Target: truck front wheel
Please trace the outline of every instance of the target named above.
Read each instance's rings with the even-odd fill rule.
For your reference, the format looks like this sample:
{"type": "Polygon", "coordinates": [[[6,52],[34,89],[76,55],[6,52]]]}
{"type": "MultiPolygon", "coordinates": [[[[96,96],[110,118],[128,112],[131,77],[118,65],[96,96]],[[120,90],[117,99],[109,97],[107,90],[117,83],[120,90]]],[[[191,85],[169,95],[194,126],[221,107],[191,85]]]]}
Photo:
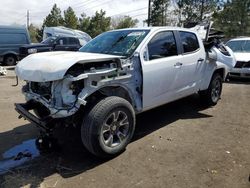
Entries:
{"type": "Polygon", "coordinates": [[[87,114],[83,121],[81,128],[81,135],[82,141],[87,150],[93,154],[99,157],[111,157],[123,152],[130,141],[133,135],[135,127],[135,114],[133,108],[129,102],[123,98],[112,96],[104,99],[97,103],[87,114]]]}
{"type": "Polygon", "coordinates": [[[13,55],[6,55],[4,58],[4,65],[11,66],[16,65],[16,57],[13,55]]]}
{"type": "Polygon", "coordinates": [[[200,96],[204,103],[206,103],[208,105],[216,105],[220,98],[222,90],[222,78],[220,74],[216,73],[212,76],[212,77],[211,81],[207,90],[199,92],[200,96]]]}

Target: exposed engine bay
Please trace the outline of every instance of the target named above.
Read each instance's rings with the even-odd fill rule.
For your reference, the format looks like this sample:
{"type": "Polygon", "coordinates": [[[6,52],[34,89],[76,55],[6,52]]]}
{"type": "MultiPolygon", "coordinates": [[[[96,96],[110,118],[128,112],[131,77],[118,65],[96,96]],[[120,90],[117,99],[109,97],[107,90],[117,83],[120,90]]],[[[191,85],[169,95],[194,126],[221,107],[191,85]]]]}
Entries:
{"type": "Polygon", "coordinates": [[[28,81],[26,83],[22,90],[27,100],[36,103],[40,103],[39,107],[43,106],[50,111],[46,114],[53,118],[62,118],[70,116],[77,112],[81,105],[85,106],[88,101],[88,97],[98,90],[98,94],[107,96],[112,95],[112,92],[130,100],[139,110],[141,106],[140,100],[141,96],[141,81],[140,66],[138,62],[139,60],[137,56],[132,59],[113,59],[96,62],[77,63],[68,69],[63,78],[59,80],[42,82],[28,81]],[[124,92],[125,91],[131,91],[131,93],[124,92]],[[136,98],[132,98],[132,96],[136,96],[136,98]],[[121,87],[121,82],[124,90],[121,87]],[[102,89],[103,85],[106,87],[102,89]],[[106,89],[108,85],[109,89],[106,89]]]}

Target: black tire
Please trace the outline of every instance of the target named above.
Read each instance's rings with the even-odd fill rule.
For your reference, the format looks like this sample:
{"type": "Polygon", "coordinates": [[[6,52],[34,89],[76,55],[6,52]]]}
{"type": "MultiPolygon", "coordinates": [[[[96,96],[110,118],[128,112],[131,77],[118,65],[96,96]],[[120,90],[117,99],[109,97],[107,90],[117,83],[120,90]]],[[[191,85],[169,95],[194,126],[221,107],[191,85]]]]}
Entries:
{"type": "Polygon", "coordinates": [[[217,104],[220,99],[221,94],[222,90],[222,78],[220,74],[216,73],[212,76],[212,78],[210,82],[209,86],[207,90],[201,91],[199,93],[203,103],[207,104],[205,105],[213,106],[217,104]]]}
{"type": "Polygon", "coordinates": [[[17,65],[16,64],[16,57],[13,55],[6,55],[4,58],[4,65],[9,66],[17,65]]]}
{"type": "Polygon", "coordinates": [[[99,157],[106,158],[114,157],[124,151],[129,142],[130,142],[134,132],[135,126],[135,115],[134,110],[130,103],[126,100],[119,97],[112,96],[103,99],[97,103],[94,107],[90,109],[89,113],[87,113],[83,121],[81,128],[81,136],[83,144],[89,152],[99,157]]]}

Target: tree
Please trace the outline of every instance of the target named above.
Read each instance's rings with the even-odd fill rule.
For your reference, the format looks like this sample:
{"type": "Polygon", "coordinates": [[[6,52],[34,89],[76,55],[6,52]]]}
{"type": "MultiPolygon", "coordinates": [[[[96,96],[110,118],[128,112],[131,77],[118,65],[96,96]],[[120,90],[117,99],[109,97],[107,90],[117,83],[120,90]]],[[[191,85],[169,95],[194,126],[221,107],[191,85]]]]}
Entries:
{"type": "Polygon", "coordinates": [[[64,22],[63,17],[62,18],[60,7],[59,9],[55,3],[51,11],[47,17],[45,19],[43,23],[43,27],[45,26],[50,27],[63,25],[64,22]]]}
{"type": "Polygon", "coordinates": [[[227,37],[233,37],[238,36],[249,35],[250,33],[250,0],[240,0],[242,1],[237,0],[233,0],[231,1],[225,2],[223,6],[221,11],[215,13],[213,16],[215,24],[215,27],[224,31],[227,37]]]}
{"type": "Polygon", "coordinates": [[[102,10],[100,10],[100,14],[97,10],[93,17],[91,17],[88,28],[87,29],[85,32],[86,32],[92,37],[94,37],[98,35],[103,32],[110,30],[111,20],[111,18],[105,16],[106,12],[102,10]]]}
{"type": "Polygon", "coordinates": [[[90,24],[91,18],[86,16],[86,14],[84,13],[82,13],[80,19],[79,17],[79,22],[78,29],[84,31],[84,32],[88,32],[88,31],[90,24]]]}
{"type": "Polygon", "coordinates": [[[167,8],[169,5],[169,0],[153,0],[151,6],[150,22],[150,25],[155,26],[165,26],[167,22],[167,8]]]}
{"type": "Polygon", "coordinates": [[[76,29],[78,25],[78,19],[76,15],[75,14],[74,10],[71,7],[67,7],[69,8],[65,11],[64,12],[64,26],[69,28],[76,29]]]}
{"type": "Polygon", "coordinates": [[[179,21],[179,25],[181,25],[185,24],[189,22],[200,22],[207,19],[213,14],[216,8],[216,6],[218,2],[218,0],[175,0],[175,2],[178,8],[177,7],[176,13],[178,17],[179,21]]]}
{"type": "Polygon", "coordinates": [[[138,20],[137,19],[133,19],[129,16],[118,16],[111,19],[111,25],[112,29],[117,29],[126,28],[135,27],[138,22],[138,20]]]}
{"type": "Polygon", "coordinates": [[[38,35],[38,28],[37,28],[32,24],[30,24],[30,26],[28,28],[31,40],[32,43],[37,43],[38,41],[38,37],[37,39],[38,35]]]}
{"type": "Polygon", "coordinates": [[[60,8],[58,8],[56,4],[54,4],[50,12],[46,17],[43,22],[41,29],[38,30],[38,34],[37,37],[38,41],[41,41],[42,40],[44,27],[52,27],[57,26],[64,25],[64,22],[63,17],[62,17],[60,8]]]}

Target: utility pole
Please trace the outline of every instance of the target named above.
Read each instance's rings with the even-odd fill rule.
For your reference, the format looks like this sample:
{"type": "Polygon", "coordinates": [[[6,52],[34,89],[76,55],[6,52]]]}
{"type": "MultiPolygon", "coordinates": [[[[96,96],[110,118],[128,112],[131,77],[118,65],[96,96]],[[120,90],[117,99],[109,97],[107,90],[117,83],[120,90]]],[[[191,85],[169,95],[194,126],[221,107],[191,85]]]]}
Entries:
{"type": "Polygon", "coordinates": [[[201,5],[201,9],[200,18],[201,23],[203,19],[204,9],[204,0],[202,0],[201,5]]]}
{"type": "Polygon", "coordinates": [[[149,28],[150,24],[151,16],[151,0],[149,0],[148,7],[148,22],[147,20],[148,24],[147,22],[149,28]]]}
{"type": "Polygon", "coordinates": [[[29,14],[29,10],[27,10],[27,28],[29,28],[29,20],[30,22],[29,14]]]}

